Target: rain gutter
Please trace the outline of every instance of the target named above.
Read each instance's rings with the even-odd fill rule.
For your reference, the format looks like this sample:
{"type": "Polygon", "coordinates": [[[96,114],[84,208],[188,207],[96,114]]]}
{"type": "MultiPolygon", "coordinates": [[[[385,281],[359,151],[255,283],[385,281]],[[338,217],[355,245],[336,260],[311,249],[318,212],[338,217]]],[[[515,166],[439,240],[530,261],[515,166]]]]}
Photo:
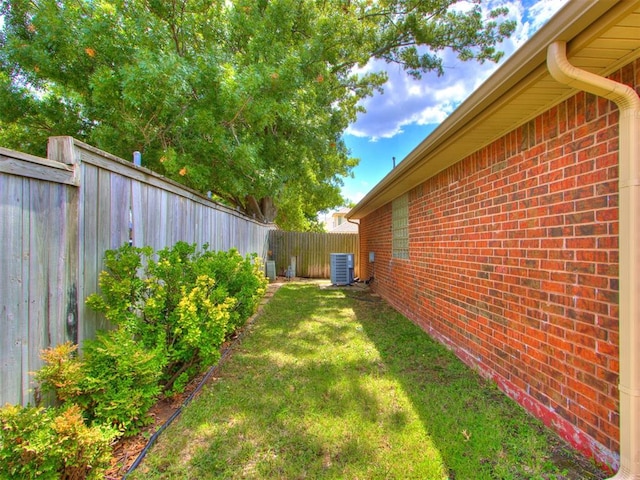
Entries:
{"type": "Polygon", "coordinates": [[[606,98],[616,103],[620,111],[619,128],[619,304],[619,335],[620,463],[619,472],[610,480],[640,480],[640,241],[640,99],[634,89],[626,85],[580,69],[570,64],[566,55],[566,42],[557,41],[549,45],[547,52],[547,66],[552,77],[562,84],[606,98]]]}
{"type": "MultiPolygon", "coordinates": [[[[466,134],[486,118],[496,114],[503,105],[546,73],[545,60],[547,47],[552,41],[572,39],[592,25],[593,21],[605,15],[616,2],[599,0],[570,1],[542,28],[521,47],[457,108],[424,140],[389,172],[345,217],[355,219],[362,219],[407,191],[491,142],[495,138],[486,138],[484,143],[469,145],[468,153],[462,156],[451,157],[446,151],[449,145],[465,142],[466,134]]],[[[513,130],[513,125],[504,125],[508,131],[513,130]]],[[[496,132],[496,138],[502,137],[503,132],[496,132]]],[[[538,111],[531,111],[532,119],[538,111]]]]}

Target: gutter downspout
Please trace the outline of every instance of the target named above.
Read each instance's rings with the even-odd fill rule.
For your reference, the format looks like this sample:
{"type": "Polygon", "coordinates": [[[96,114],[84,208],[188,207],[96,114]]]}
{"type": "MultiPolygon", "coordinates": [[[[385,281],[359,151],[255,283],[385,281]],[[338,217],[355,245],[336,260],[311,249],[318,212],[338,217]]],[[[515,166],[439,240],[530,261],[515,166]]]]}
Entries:
{"type": "MultiPolygon", "coordinates": [[[[356,222],[347,217],[345,217],[348,223],[350,223],[356,225],[358,229],[358,244],[360,243],[359,230],[359,223],[356,222]]],[[[358,257],[358,277],[361,277],[362,275],[360,264],[360,260],[358,257]]]]}
{"type": "Polygon", "coordinates": [[[640,479],[640,247],[640,119],[640,99],[632,87],[628,86],[577,68],[570,64],[566,56],[566,42],[557,41],[549,45],[547,52],[547,66],[552,77],[560,83],[612,100],[619,106],[619,314],[619,377],[620,468],[612,480],[640,479]]]}

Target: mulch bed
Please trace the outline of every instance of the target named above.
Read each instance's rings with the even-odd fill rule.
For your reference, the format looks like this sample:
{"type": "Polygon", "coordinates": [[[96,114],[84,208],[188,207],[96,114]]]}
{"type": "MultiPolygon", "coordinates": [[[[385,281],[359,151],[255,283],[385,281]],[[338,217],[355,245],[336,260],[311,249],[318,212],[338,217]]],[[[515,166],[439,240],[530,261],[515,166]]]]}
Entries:
{"type": "Polygon", "coordinates": [[[141,453],[154,433],[160,429],[183,404],[196,389],[206,374],[206,371],[190,382],[182,393],[169,398],[161,398],[152,408],[149,413],[151,419],[151,423],[142,429],[140,433],[134,436],[128,437],[122,437],[115,442],[112,452],[111,466],[107,471],[105,475],[105,480],[119,480],[123,478],[141,453]]]}

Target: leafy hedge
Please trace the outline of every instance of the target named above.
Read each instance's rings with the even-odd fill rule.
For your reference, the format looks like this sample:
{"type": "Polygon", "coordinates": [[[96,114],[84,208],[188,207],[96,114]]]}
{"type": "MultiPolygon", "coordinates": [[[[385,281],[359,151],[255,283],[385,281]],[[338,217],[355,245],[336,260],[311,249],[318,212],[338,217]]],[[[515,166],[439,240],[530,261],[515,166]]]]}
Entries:
{"type": "Polygon", "coordinates": [[[99,277],[100,293],[91,295],[86,301],[89,306],[105,315],[114,329],[98,333],[96,340],[86,340],[82,357],[77,355],[77,345],[67,343],[44,351],[42,355],[45,366],[35,374],[42,390],[55,394],[56,407],[50,408],[7,406],[0,410],[0,477],[14,478],[98,478],[108,465],[109,443],[119,435],[133,435],[148,422],[148,412],[161,394],[170,395],[180,391],[204,368],[218,361],[222,344],[254,313],[265,291],[267,282],[255,255],[243,257],[235,249],[225,252],[211,252],[206,245],[199,251],[195,245],[179,242],[172,247],[155,252],[149,247],[140,248],[127,246],[105,252],[105,269],[99,277]]]}
{"type": "Polygon", "coordinates": [[[110,444],[116,433],[113,429],[103,426],[88,427],[85,423],[80,407],[72,404],[64,408],[47,408],[25,407],[8,405],[0,409],[0,477],[4,479],[23,479],[28,478],[53,479],[102,479],[104,470],[110,465],[110,444]]]}

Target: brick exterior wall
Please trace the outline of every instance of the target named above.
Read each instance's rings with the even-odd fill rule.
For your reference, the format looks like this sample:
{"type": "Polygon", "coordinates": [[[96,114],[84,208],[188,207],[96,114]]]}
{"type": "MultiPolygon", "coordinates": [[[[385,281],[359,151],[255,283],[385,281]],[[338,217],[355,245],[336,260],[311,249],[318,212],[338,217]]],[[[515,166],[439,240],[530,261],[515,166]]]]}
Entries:
{"type": "MultiPolygon", "coordinates": [[[[617,469],[619,445],[618,384],[618,137],[618,109],[613,103],[586,93],[579,93],[409,191],[410,258],[406,260],[391,258],[391,203],[360,221],[362,278],[375,277],[371,287],[422,328],[455,351],[461,359],[494,381],[506,392],[580,450],[617,469]],[[368,252],[375,252],[375,263],[369,263],[368,252]]],[[[640,60],[610,76],[640,90],[640,60]]]]}

